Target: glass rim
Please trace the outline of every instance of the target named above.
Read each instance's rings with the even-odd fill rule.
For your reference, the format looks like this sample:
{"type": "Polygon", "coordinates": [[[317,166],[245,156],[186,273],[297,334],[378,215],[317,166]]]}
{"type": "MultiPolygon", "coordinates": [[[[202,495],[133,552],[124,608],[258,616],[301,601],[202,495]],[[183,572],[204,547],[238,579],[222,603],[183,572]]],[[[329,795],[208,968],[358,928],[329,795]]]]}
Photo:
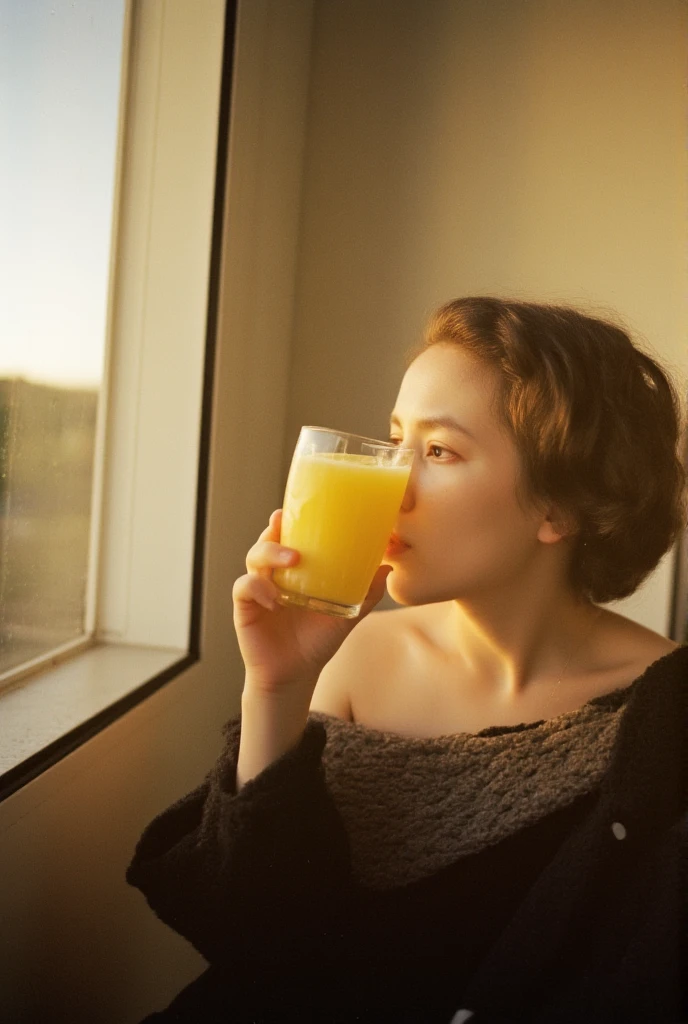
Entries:
{"type": "Polygon", "coordinates": [[[349,431],[341,430],[334,428],[329,428],[312,425],[304,425],[300,427],[300,432],[304,430],[312,430],[353,438],[357,440],[398,451],[407,451],[412,452],[414,449],[388,441],[384,441],[356,434],[349,431]]]}

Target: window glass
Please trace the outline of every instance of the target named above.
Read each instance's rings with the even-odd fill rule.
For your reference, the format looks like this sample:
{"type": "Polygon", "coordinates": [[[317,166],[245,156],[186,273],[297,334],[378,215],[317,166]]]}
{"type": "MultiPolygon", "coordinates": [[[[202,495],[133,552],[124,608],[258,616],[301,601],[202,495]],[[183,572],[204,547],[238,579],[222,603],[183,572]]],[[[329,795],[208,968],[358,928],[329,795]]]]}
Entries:
{"type": "Polygon", "coordinates": [[[0,675],[88,634],[89,559],[98,412],[102,394],[125,0],[0,0],[0,381],[0,675]]]}

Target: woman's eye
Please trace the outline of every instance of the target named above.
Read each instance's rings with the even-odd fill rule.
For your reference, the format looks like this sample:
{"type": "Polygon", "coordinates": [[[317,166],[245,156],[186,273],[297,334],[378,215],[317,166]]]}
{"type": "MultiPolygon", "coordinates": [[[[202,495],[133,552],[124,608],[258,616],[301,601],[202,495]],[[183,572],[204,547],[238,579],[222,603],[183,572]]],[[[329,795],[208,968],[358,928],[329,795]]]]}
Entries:
{"type": "Polygon", "coordinates": [[[428,447],[428,452],[433,458],[438,459],[442,459],[443,455],[451,458],[453,454],[452,452],[440,445],[435,444],[428,447]]]}
{"type": "MultiPolygon", "coordinates": [[[[428,445],[427,454],[438,461],[447,461],[456,457],[454,453],[443,446],[438,444],[428,445]]],[[[398,446],[402,444],[403,442],[402,438],[394,436],[390,436],[389,443],[398,446]]]]}

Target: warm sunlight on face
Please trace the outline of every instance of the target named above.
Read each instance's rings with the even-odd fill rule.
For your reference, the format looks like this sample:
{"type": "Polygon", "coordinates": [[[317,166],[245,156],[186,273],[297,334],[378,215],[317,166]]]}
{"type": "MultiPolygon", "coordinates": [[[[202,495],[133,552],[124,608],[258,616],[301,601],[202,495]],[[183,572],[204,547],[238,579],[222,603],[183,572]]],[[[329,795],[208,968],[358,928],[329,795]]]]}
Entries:
{"type": "Polygon", "coordinates": [[[397,603],[414,605],[477,596],[522,582],[548,545],[541,542],[550,534],[540,529],[545,514],[534,509],[525,510],[515,494],[520,464],[517,449],[499,420],[494,401],[498,384],[497,372],[475,356],[453,345],[437,344],[424,351],[409,368],[404,377],[391,420],[390,438],[416,450],[413,470],[394,532],[410,547],[384,559],[394,567],[387,581],[389,593],[397,603]]]}

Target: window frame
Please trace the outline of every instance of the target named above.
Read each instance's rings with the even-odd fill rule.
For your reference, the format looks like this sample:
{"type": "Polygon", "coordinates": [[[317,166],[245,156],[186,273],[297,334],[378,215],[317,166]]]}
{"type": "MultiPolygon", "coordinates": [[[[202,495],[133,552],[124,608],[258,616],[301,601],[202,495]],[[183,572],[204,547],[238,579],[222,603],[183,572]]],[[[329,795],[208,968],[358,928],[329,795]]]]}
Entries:
{"type": "MultiPolygon", "coordinates": [[[[144,630],[112,629],[113,588],[118,585],[107,565],[122,563],[121,539],[108,523],[108,494],[116,485],[101,457],[95,469],[91,556],[90,591],[86,606],[99,609],[85,623],[93,638],[84,638],[70,650],[53,652],[43,664],[24,666],[7,689],[0,691],[0,718],[9,752],[8,768],[0,757],[0,802],[11,795],[199,660],[213,391],[220,288],[223,230],[227,177],[233,69],[238,0],[215,0],[213,14],[223,27],[219,49],[219,94],[206,100],[217,105],[217,130],[211,175],[213,193],[207,196],[195,176],[187,183],[194,196],[207,202],[210,217],[207,273],[194,265],[196,279],[190,283],[197,304],[203,287],[204,329],[198,339],[198,425],[194,500],[187,494],[188,563],[176,582],[175,599],[180,603],[174,632],[167,634],[150,621],[144,630]],[[67,706],[73,721],[65,727],[59,711],[67,706]]],[[[155,20],[149,42],[158,48],[157,89],[165,69],[183,83],[186,69],[174,65],[165,18],[177,16],[167,0],[153,6],[129,0],[125,14],[114,220],[110,269],[108,363],[99,410],[98,439],[109,460],[112,456],[112,439],[123,426],[110,390],[117,385],[117,350],[123,270],[136,253],[122,228],[122,208],[132,154],[130,132],[134,105],[147,102],[142,92],[137,93],[136,62],[131,59],[138,16],[155,20]]],[[[165,586],[153,578],[143,582],[147,590],[142,600],[155,603],[155,587],[165,586]]],[[[167,117],[168,138],[183,146],[175,121],[167,117]]],[[[131,438],[129,450],[135,453],[141,436],[131,438]]],[[[174,232],[174,224],[163,224],[163,232],[174,232]]],[[[157,133],[150,145],[155,149],[159,141],[157,133]]],[[[150,153],[144,158],[155,161],[157,153],[150,153]]],[[[133,419],[140,430],[136,410],[133,419]]]]}

